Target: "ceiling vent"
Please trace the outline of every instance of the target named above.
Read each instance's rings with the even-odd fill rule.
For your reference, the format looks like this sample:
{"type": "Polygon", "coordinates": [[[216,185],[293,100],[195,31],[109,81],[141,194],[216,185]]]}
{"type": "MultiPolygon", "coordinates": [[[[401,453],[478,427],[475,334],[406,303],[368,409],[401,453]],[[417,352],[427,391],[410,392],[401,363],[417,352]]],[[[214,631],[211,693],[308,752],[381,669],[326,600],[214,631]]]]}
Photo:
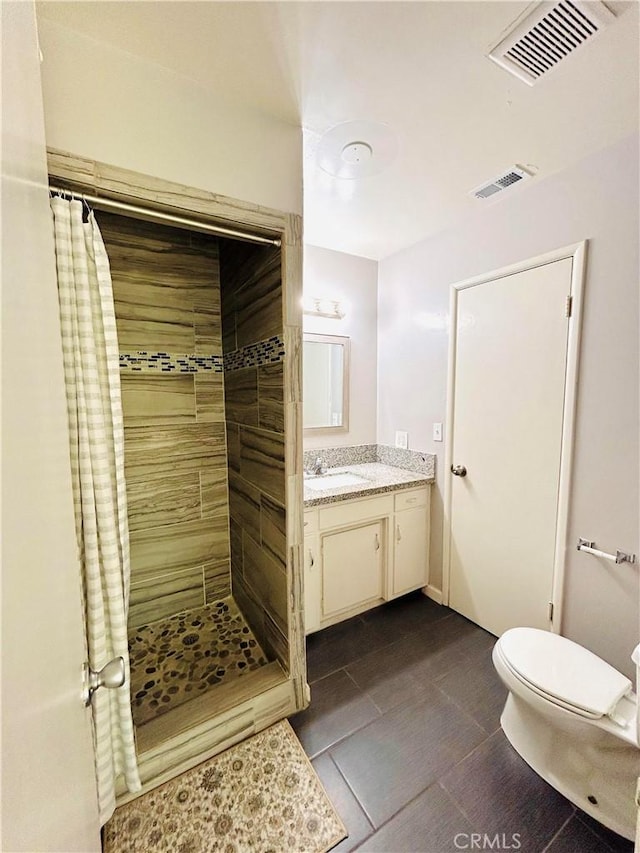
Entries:
{"type": "Polygon", "coordinates": [[[531,86],[555,68],[577,49],[588,43],[615,19],[613,13],[601,2],[594,0],[587,2],[580,0],[562,0],[558,3],[550,2],[540,3],[535,10],[513,26],[508,33],[489,53],[488,57],[510,73],[531,86]]]}
{"type": "Polygon", "coordinates": [[[518,166],[513,166],[495,179],[476,188],[468,194],[478,199],[486,199],[511,187],[530,177],[530,173],[518,166]]]}

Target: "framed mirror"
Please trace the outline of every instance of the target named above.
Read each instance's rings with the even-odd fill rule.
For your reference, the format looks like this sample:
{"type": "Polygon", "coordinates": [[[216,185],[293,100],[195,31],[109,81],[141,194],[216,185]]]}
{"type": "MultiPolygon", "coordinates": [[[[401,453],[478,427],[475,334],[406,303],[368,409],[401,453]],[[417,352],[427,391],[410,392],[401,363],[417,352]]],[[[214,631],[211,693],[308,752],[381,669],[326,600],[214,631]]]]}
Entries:
{"type": "Polygon", "coordinates": [[[332,432],[348,431],[349,345],[351,340],[347,337],[305,333],[303,339],[303,425],[305,433],[332,432]]]}

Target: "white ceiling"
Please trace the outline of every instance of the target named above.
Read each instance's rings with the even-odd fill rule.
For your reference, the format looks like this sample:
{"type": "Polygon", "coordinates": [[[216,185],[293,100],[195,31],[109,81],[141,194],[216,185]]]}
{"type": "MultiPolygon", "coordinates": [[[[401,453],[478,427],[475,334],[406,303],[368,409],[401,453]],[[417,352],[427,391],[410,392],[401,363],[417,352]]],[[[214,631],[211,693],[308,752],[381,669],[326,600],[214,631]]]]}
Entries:
{"type": "Polygon", "coordinates": [[[532,88],[490,63],[485,54],[519,15],[532,4],[524,2],[182,2],[47,2],[38,3],[38,14],[175,71],[233,99],[304,128],[305,240],[312,244],[378,259],[443,229],[483,205],[501,204],[501,197],[481,202],[469,198],[468,191],[517,163],[535,171],[537,178],[509,191],[514,194],[638,129],[638,3],[607,2],[617,16],[616,22],[532,88]],[[399,141],[397,158],[385,172],[355,181],[334,178],[318,168],[315,153],[320,135],[338,123],[353,120],[379,122],[390,126],[399,141]]]}

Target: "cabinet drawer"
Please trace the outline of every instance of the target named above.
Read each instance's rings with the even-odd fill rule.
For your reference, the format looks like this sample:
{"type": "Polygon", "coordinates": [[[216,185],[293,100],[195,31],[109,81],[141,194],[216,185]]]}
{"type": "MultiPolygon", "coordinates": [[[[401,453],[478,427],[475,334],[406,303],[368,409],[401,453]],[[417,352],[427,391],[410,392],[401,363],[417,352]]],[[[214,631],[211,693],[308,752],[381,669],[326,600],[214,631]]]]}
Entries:
{"type": "Polygon", "coordinates": [[[394,508],[396,512],[408,509],[427,505],[427,488],[421,488],[423,489],[402,492],[395,495],[394,508]]]}
{"type": "Polygon", "coordinates": [[[304,511],[303,534],[305,536],[311,533],[317,532],[318,528],[318,510],[304,511]]]}
{"type": "Polygon", "coordinates": [[[349,502],[339,502],[319,509],[319,525],[321,530],[337,527],[345,526],[357,521],[383,517],[391,514],[393,510],[393,495],[384,495],[383,496],[349,502]]]}

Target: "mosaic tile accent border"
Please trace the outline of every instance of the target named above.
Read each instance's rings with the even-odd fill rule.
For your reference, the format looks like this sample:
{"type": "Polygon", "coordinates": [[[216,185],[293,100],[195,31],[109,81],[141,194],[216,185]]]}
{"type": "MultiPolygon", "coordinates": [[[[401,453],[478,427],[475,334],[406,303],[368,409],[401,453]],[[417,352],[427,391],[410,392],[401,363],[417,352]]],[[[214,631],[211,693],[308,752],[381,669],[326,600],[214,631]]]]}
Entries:
{"type": "Polygon", "coordinates": [[[372,444],[339,447],[319,448],[304,451],[303,462],[305,468],[310,467],[318,456],[328,468],[339,467],[377,462],[432,477],[435,477],[435,454],[425,452],[401,449],[384,445],[372,444]]]}
{"type": "Polygon", "coordinates": [[[245,368],[277,363],[283,360],[285,355],[284,341],[281,336],[277,335],[266,340],[245,346],[224,355],[224,372],[229,372],[245,368]]]}
{"type": "Polygon", "coordinates": [[[136,351],[138,352],[120,353],[119,358],[120,371],[130,373],[191,373],[206,372],[223,373],[223,355],[172,354],[163,352],[136,351]]]}

